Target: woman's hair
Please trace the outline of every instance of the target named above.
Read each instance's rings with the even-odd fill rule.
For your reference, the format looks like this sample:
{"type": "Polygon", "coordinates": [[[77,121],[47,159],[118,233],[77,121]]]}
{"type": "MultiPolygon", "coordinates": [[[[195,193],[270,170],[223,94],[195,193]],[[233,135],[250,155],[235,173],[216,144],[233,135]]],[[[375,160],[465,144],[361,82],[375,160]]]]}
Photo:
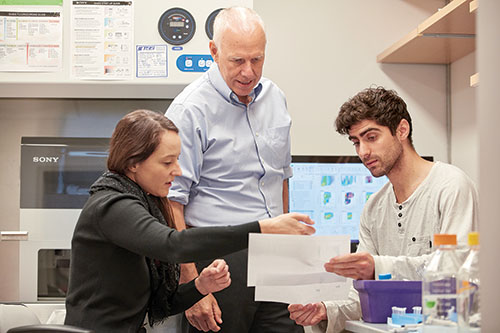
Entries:
{"type": "Polygon", "coordinates": [[[408,138],[409,142],[413,147],[412,138],[412,121],[407,109],[407,105],[400,96],[393,90],[387,90],[382,87],[364,89],[342,105],[335,122],[337,132],[341,134],[348,134],[351,127],[363,120],[373,120],[378,124],[389,128],[392,135],[396,135],[396,130],[402,119],[407,119],[410,128],[408,138]]]}
{"type": "MultiPolygon", "coordinates": [[[[168,130],[178,133],[178,129],[172,121],[160,113],[147,110],[136,110],[124,116],[117,124],[111,138],[107,166],[109,170],[119,174],[124,175],[131,166],[147,159],[156,149],[160,143],[161,138],[161,134],[168,130]]],[[[169,226],[175,227],[174,219],[169,200],[165,198],[152,197],[156,202],[169,226]]]]}
{"type": "Polygon", "coordinates": [[[178,133],[178,129],[173,122],[162,114],[148,110],[136,110],[124,116],[118,123],[111,137],[109,153],[107,164],[109,170],[119,174],[124,175],[131,166],[147,159],[156,149],[160,142],[161,135],[164,131],[169,130],[178,133]]]}

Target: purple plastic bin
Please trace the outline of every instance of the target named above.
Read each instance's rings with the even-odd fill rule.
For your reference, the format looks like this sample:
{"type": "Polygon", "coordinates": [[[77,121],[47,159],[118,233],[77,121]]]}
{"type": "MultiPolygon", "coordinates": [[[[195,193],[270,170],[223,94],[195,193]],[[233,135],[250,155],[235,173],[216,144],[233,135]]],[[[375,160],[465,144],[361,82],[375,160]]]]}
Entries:
{"type": "Polygon", "coordinates": [[[387,323],[387,317],[391,317],[392,313],[392,306],[407,307],[406,313],[412,313],[412,307],[417,306],[421,306],[422,300],[421,292],[422,292],[422,281],[406,281],[384,280],[355,280],[353,283],[354,288],[358,291],[361,305],[362,317],[365,322],[376,323],[387,323]]]}

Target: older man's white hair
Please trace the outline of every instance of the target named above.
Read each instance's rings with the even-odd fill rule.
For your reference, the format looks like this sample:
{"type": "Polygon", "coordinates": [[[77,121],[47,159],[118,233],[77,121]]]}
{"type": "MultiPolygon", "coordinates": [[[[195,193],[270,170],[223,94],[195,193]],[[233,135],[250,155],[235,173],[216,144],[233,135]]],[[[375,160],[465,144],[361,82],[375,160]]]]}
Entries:
{"type": "Polygon", "coordinates": [[[260,16],[252,9],[244,7],[231,7],[222,10],[219,12],[214,21],[213,32],[213,41],[218,49],[219,49],[223,33],[227,28],[235,32],[249,33],[256,29],[259,25],[265,32],[264,23],[260,16]]]}

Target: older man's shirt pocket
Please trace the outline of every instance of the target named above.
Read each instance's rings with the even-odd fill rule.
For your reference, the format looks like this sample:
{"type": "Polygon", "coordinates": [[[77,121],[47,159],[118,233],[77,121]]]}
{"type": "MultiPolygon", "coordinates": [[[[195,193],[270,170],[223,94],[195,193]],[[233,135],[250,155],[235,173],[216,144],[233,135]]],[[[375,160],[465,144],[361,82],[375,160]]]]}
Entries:
{"type": "Polygon", "coordinates": [[[289,155],[288,139],[289,137],[290,127],[288,124],[287,126],[283,126],[271,128],[266,129],[262,135],[262,139],[265,146],[261,153],[265,161],[273,167],[278,169],[284,167],[286,162],[289,155]]]}

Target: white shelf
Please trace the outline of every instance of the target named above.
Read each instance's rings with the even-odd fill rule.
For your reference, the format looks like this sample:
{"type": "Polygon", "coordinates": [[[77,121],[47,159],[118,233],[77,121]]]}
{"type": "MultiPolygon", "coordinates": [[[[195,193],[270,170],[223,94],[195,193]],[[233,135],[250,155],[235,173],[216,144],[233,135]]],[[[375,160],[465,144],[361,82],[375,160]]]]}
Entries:
{"type": "Polygon", "coordinates": [[[477,73],[473,74],[470,78],[470,86],[473,87],[477,87],[479,84],[479,73],[477,73]]]}
{"type": "Polygon", "coordinates": [[[475,28],[477,0],[453,0],[448,4],[423,22],[415,29],[381,53],[377,57],[377,61],[381,63],[411,63],[434,64],[448,64],[470,53],[475,50],[475,28]]]}
{"type": "Polygon", "coordinates": [[[475,11],[476,9],[477,11],[478,5],[478,0],[473,0],[470,2],[469,9],[471,13],[475,11]]]}
{"type": "Polygon", "coordinates": [[[8,81],[0,82],[0,98],[75,98],[116,99],[120,98],[133,99],[173,99],[178,95],[187,84],[177,84],[167,83],[163,80],[142,82],[137,82],[137,80],[125,81],[79,81],[75,80],[61,81],[52,81],[31,80],[27,81],[8,81]]]}

